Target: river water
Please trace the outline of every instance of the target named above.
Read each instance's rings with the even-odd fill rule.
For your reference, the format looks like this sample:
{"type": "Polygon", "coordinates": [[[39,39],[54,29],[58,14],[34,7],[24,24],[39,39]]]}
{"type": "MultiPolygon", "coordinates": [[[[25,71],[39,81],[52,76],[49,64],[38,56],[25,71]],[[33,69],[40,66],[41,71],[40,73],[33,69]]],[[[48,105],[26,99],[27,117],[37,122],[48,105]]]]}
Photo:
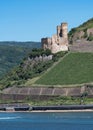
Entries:
{"type": "Polygon", "coordinates": [[[24,112],[20,112],[16,113],[18,112],[10,113],[3,112],[1,113],[0,114],[0,130],[93,130],[93,112],[73,112],[57,113],[38,113],[24,112]]]}

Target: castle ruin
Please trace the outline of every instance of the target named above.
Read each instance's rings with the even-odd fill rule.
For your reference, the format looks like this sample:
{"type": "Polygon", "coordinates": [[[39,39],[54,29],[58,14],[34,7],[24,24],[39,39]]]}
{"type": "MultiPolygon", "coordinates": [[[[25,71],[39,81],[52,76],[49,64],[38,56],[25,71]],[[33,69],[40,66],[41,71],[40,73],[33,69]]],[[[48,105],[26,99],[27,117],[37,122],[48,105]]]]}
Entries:
{"type": "Polygon", "coordinates": [[[59,26],[57,26],[57,34],[52,35],[52,37],[50,38],[43,38],[41,39],[42,47],[45,51],[45,49],[50,49],[52,53],[56,53],[60,51],[68,51],[68,30],[67,23],[63,23],[59,26]]]}

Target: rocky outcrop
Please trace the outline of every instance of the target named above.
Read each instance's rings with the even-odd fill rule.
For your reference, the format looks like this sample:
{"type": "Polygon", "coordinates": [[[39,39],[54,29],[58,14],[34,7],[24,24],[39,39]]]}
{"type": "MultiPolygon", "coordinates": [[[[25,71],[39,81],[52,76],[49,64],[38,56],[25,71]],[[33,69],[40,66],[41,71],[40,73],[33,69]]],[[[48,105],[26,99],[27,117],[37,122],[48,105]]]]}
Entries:
{"type": "Polygon", "coordinates": [[[78,27],[71,29],[71,30],[68,35],[69,35],[69,50],[74,51],[89,52],[93,52],[93,18],[89,20],[78,27]]]}
{"type": "Polygon", "coordinates": [[[69,39],[69,44],[75,44],[79,43],[83,40],[84,41],[85,39],[85,42],[90,43],[91,43],[91,40],[93,44],[93,28],[91,28],[89,29],[78,31],[77,31],[70,36],[69,39]]]}

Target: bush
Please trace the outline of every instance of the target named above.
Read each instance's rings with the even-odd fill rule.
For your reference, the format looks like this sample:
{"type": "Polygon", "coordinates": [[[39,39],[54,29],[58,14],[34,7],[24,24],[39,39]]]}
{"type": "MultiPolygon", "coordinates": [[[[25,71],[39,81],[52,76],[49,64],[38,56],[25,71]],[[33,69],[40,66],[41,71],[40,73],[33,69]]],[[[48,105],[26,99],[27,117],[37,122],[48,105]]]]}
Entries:
{"type": "Polygon", "coordinates": [[[11,84],[9,80],[5,85],[5,88],[11,87],[11,84]]]}
{"type": "Polygon", "coordinates": [[[64,52],[62,51],[60,52],[59,52],[55,54],[53,54],[53,61],[55,62],[59,60],[59,58],[63,57],[67,52],[65,50],[64,52]]]}
{"type": "Polygon", "coordinates": [[[33,58],[45,55],[49,56],[47,55],[51,55],[51,51],[48,49],[45,50],[41,49],[34,49],[36,48],[32,49],[32,51],[29,55],[30,58],[33,58]]]}
{"type": "Polygon", "coordinates": [[[72,28],[68,35],[69,37],[73,35],[77,30],[77,28],[72,28]]]}

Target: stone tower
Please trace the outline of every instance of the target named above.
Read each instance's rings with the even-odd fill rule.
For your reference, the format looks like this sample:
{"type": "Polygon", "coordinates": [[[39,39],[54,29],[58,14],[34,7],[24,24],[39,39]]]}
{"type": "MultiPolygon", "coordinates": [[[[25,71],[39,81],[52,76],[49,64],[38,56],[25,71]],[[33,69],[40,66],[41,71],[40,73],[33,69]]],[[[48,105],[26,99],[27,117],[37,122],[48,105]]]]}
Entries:
{"type": "Polygon", "coordinates": [[[57,26],[57,36],[59,36],[63,33],[61,31],[60,33],[61,27],[59,26],[57,26]]]}
{"type": "Polygon", "coordinates": [[[50,49],[52,53],[56,53],[60,51],[68,51],[68,30],[67,23],[63,23],[59,26],[57,26],[57,34],[51,36],[53,37],[49,38],[42,38],[41,40],[43,49],[50,49]]]}
{"type": "Polygon", "coordinates": [[[61,24],[62,34],[63,39],[64,38],[68,38],[68,34],[67,36],[68,32],[68,30],[67,23],[63,23],[61,24]]]}

